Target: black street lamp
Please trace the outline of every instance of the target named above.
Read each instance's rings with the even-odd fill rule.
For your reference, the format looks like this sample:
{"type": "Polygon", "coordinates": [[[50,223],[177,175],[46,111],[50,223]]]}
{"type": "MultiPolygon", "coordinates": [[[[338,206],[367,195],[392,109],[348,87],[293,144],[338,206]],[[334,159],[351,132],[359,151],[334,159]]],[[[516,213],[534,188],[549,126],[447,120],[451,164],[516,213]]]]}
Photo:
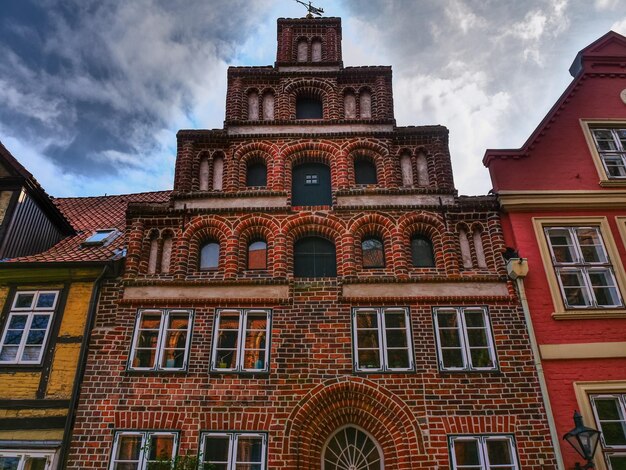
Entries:
{"type": "Polygon", "coordinates": [[[593,461],[593,457],[596,451],[600,434],[600,432],[592,428],[586,427],[583,423],[582,417],[576,410],[574,413],[574,418],[575,428],[566,433],[563,437],[576,451],[579,455],[587,461],[587,462],[582,468],[578,462],[575,465],[575,470],[591,469],[595,468],[593,461]]]}

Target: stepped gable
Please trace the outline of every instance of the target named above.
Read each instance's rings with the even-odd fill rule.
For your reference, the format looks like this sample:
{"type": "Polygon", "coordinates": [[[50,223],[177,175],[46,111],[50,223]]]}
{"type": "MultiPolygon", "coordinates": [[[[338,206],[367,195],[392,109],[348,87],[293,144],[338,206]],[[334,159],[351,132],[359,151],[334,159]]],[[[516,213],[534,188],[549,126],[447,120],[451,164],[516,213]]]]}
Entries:
{"type": "Polygon", "coordinates": [[[164,203],[169,201],[170,191],[157,191],[131,194],[107,196],[85,197],[53,198],[53,201],[77,232],[74,236],[67,237],[48,250],[41,253],[29,256],[10,259],[6,262],[98,262],[121,258],[126,245],[125,226],[125,214],[129,203],[164,203]],[[104,246],[83,246],[83,242],[92,235],[93,231],[108,228],[115,228],[123,232],[110,243],[104,246]]]}

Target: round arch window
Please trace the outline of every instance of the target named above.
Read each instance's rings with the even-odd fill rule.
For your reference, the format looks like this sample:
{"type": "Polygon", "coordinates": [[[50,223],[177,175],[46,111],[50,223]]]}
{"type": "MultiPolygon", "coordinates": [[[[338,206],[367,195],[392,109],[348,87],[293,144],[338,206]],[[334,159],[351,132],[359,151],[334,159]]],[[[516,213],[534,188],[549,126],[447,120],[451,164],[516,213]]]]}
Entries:
{"type": "Polygon", "coordinates": [[[367,434],[363,431],[353,426],[347,426],[337,431],[329,440],[325,446],[322,459],[322,470],[383,470],[383,466],[382,453],[377,443],[367,434]]]}

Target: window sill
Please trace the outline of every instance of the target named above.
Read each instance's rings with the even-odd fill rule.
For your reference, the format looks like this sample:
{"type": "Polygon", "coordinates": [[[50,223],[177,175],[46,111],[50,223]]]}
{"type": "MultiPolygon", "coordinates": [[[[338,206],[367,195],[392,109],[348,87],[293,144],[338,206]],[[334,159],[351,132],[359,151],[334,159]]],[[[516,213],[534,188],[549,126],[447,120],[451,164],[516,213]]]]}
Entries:
{"type": "Polygon", "coordinates": [[[622,308],[623,309],[608,309],[604,310],[600,309],[582,309],[573,311],[571,310],[567,311],[553,312],[551,315],[554,320],[573,320],[596,319],[622,319],[626,318],[626,309],[622,308]]]}
{"type": "Polygon", "coordinates": [[[229,371],[209,370],[209,377],[214,378],[242,377],[249,378],[247,379],[253,378],[252,379],[256,378],[265,379],[269,378],[270,374],[270,370],[262,371],[251,371],[247,372],[243,371],[229,371]]]}
{"type": "Polygon", "coordinates": [[[600,180],[599,183],[601,187],[626,187],[626,179],[609,179],[605,180],[600,180]]]}
{"type": "Polygon", "coordinates": [[[181,370],[144,370],[126,369],[125,372],[127,375],[142,376],[164,376],[181,375],[185,375],[189,372],[187,369],[181,370]]]}

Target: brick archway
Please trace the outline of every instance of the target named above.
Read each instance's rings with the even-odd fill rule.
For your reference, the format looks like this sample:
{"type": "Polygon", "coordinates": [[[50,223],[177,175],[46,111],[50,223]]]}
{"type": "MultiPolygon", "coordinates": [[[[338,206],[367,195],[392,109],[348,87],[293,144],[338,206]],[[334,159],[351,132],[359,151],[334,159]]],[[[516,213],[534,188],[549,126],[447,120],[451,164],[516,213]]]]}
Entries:
{"type": "Polygon", "coordinates": [[[417,426],[416,417],[412,416],[407,405],[391,393],[374,383],[365,379],[350,377],[351,378],[334,379],[316,387],[298,404],[287,421],[286,438],[284,442],[284,452],[288,459],[290,468],[302,470],[320,469],[323,447],[329,437],[342,427],[348,425],[360,427],[371,435],[379,444],[384,456],[385,470],[408,470],[428,467],[421,434],[417,426]]]}

